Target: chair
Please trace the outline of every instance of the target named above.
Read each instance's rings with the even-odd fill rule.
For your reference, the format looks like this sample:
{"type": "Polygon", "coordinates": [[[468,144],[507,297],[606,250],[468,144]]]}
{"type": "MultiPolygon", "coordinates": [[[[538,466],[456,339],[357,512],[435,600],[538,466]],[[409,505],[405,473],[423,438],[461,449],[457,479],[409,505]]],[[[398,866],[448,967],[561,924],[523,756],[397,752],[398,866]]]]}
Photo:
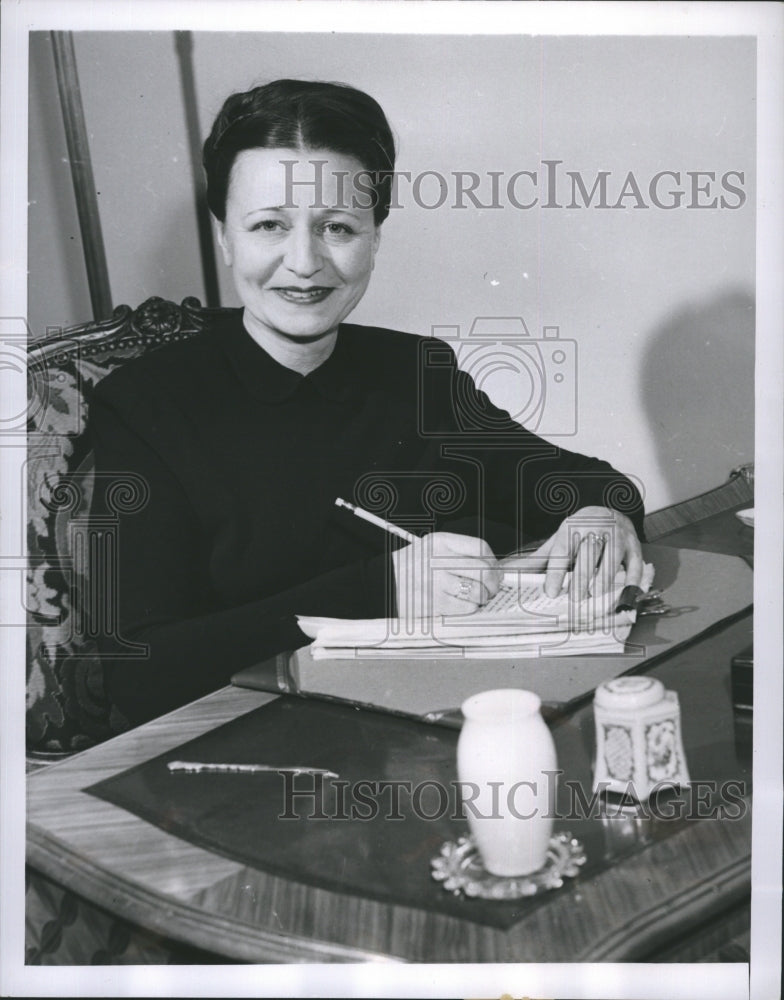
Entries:
{"type": "MultiPolygon", "coordinates": [[[[89,747],[128,727],[104,696],[101,667],[88,613],[90,602],[100,602],[101,594],[89,585],[84,568],[89,538],[86,521],[96,484],[90,442],[85,430],[92,389],[103,377],[127,361],[162,346],[199,335],[208,319],[227,310],[202,308],[197,298],[187,297],[181,305],[153,296],[135,310],[123,304],[115,309],[111,319],[70,327],[29,346],[28,481],[28,514],[27,747],[31,760],[45,760],[89,747]]],[[[144,486],[131,481],[114,483],[116,509],[133,502],[134,490],[144,486]]]]}

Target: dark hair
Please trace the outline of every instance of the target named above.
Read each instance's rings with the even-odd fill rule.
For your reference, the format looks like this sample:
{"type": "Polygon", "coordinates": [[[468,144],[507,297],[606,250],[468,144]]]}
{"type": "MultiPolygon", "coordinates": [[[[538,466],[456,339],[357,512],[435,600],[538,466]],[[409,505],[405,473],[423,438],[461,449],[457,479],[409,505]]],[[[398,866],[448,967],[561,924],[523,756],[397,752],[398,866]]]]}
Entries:
{"type": "Polygon", "coordinates": [[[244,150],[256,148],[282,148],[328,150],[353,157],[369,172],[375,223],[379,225],[388,216],[395,159],[394,139],[382,108],[373,98],[361,91],[343,84],[294,80],[278,80],[245,92],[232,94],[224,103],[203,146],[203,164],[207,178],[207,203],[217,219],[224,222],[230,174],[236,156],[244,150]]]}

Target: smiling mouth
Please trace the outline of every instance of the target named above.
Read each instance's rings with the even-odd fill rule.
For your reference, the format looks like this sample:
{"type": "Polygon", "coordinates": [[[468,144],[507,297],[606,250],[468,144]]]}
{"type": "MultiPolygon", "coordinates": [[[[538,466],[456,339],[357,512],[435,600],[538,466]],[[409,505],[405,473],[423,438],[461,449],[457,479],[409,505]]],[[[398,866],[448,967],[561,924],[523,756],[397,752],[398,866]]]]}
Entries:
{"type": "Polygon", "coordinates": [[[278,287],[273,290],[285,300],[293,303],[302,304],[311,304],[321,302],[334,290],[332,287],[320,286],[305,289],[292,286],[290,287],[278,287]]]}

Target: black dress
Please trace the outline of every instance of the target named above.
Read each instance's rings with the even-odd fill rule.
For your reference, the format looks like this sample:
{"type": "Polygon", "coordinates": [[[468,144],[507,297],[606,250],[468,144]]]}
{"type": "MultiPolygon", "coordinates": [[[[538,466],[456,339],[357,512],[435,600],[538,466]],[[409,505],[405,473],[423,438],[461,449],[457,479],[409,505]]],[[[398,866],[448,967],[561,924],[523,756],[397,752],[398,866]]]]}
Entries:
{"type": "Polygon", "coordinates": [[[141,722],[224,685],[234,671],[309,641],[296,625],[295,614],[364,618],[394,615],[394,581],[389,554],[401,542],[334,505],[337,496],[355,502],[416,533],[447,529],[484,537],[499,556],[525,542],[550,536],[567,514],[587,505],[612,506],[627,513],[642,533],[642,502],[634,486],[606,463],[560,449],[520,427],[488,401],[456,367],[452,350],[441,341],[383,329],[342,324],[332,356],[306,377],[276,363],[245,331],[239,310],[190,341],[153,352],[119,369],[97,385],[89,415],[98,472],[104,477],[130,472],[145,482],[148,493],[142,507],[120,518],[117,583],[112,585],[121,641],[136,643],[135,656],[118,656],[117,636],[100,639],[108,694],[131,722],[141,722]]]}

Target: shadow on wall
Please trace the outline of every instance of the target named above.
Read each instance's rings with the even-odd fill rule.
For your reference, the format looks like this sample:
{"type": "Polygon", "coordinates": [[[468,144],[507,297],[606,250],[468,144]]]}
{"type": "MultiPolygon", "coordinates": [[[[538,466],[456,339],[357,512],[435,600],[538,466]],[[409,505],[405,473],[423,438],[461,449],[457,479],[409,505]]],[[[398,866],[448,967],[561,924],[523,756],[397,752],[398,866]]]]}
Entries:
{"type": "Polygon", "coordinates": [[[748,291],[735,290],[703,303],[692,304],[675,313],[649,335],[641,367],[641,395],[656,447],[660,471],[674,499],[683,499],[720,485],[734,467],[754,460],[754,408],[755,302],[748,291]]]}

